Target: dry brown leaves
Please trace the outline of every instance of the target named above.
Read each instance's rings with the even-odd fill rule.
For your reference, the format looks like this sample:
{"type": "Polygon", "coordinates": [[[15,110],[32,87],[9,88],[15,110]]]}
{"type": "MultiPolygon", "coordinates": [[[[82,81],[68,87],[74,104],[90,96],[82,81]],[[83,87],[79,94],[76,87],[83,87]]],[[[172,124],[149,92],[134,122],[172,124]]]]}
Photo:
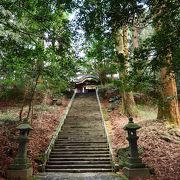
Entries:
{"type": "MultiPolygon", "coordinates": [[[[150,177],[144,179],[148,180],[180,180],[180,144],[172,141],[168,141],[168,139],[164,138],[163,139],[164,135],[170,137],[170,140],[178,139],[178,137],[170,133],[171,130],[164,125],[163,123],[151,120],[147,121],[143,121],[139,118],[135,118],[134,121],[139,123],[142,127],[138,132],[139,139],[138,142],[139,146],[144,148],[144,151],[142,155],[142,159],[144,163],[155,170],[155,174],[150,177]]],[[[115,110],[108,113],[108,117],[111,124],[111,134],[112,147],[115,153],[118,148],[124,147],[128,145],[126,138],[127,134],[124,132],[123,127],[128,121],[127,117],[124,116],[119,113],[119,110],[115,110]]],[[[102,101],[103,108],[107,110],[108,104],[106,100],[102,101]]],[[[137,178],[137,180],[143,179],[144,178],[137,178]]],[[[179,140],[180,142],[180,137],[179,140]]]]}
{"type": "Polygon", "coordinates": [[[14,156],[17,151],[17,147],[18,147],[16,142],[12,139],[9,138],[9,136],[13,136],[8,133],[11,132],[15,132],[15,125],[10,125],[9,124],[8,129],[7,131],[7,127],[3,125],[2,127],[1,125],[0,132],[0,156],[1,154],[0,159],[0,177],[4,177],[5,173],[5,171],[9,165],[12,161],[14,156]],[[12,152],[10,156],[6,155],[9,153],[7,153],[7,149],[12,150],[12,152]]]}
{"type": "MultiPolygon", "coordinates": [[[[47,110],[49,111],[44,111],[40,113],[35,111],[35,115],[32,121],[32,123],[33,131],[29,134],[30,140],[28,146],[28,156],[32,162],[33,166],[34,173],[37,172],[38,165],[37,164],[34,160],[38,157],[38,155],[42,153],[46,150],[55,131],[59,123],[60,117],[62,116],[65,109],[68,104],[69,100],[65,99],[64,98],[63,105],[61,106],[52,106],[54,107],[47,110]]],[[[1,153],[0,160],[0,178],[6,177],[5,176],[5,172],[9,165],[12,161],[16,154],[18,145],[14,140],[9,140],[11,139],[8,137],[13,137],[7,134],[5,129],[9,129],[10,132],[16,132],[16,138],[18,134],[18,133],[16,129],[16,125],[6,125],[6,128],[1,128],[5,126],[0,127],[0,143],[1,141],[0,148],[0,155],[1,153]],[[10,158],[5,151],[6,148],[9,148],[13,150],[13,154],[10,158]]]]}

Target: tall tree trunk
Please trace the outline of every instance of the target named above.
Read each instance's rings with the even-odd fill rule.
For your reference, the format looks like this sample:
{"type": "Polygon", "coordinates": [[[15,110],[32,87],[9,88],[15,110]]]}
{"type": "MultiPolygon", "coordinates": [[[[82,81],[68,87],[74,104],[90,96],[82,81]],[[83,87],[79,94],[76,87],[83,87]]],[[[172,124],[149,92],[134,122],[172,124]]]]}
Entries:
{"type": "Polygon", "coordinates": [[[139,48],[139,35],[138,28],[134,26],[133,29],[133,47],[134,49],[139,48]]]}
{"type": "Polygon", "coordinates": [[[121,107],[124,114],[129,115],[127,116],[132,116],[136,115],[137,112],[135,103],[132,91],[126,91],[130,88],[128,88],[126,83],[125,80],[128,74],[129,69],[129,65],[127,60],[128,58],[129,51],[128,50],[128,26],[126,25],[127,26],[123,26],[123,28],[118,30],[117,37],[117,44],[116,48],[118,56],[123,56],[123,58],[124,60],[120,62],[120,71],[119,73],[120,79],[122,83],[122,90],[121,88],[122,96],[122,107],[121,107]]]}
{"type": "MultiPolygon", "coordinates": [[[[159,88],[159,92],[160,96],[158,106],[158,112],[157,119],[163,119],[167,120],[167,122],[171,123],[176,124],[180,127],[180,116],[178,106],[177,91],[175,75],[172,68],[172,62],[173,64],[172,57],[172,52],[170,48],[166,48],[170,45],[165,43],[163,48],[166,49],[166,53],[161,55],[161,51],[158,50],[160,55],[159,54],[159,59],[164,65],[160,70],[160,81],[161,87],[159,88]]],[[[154,0],[152,6],[153,4],[153,10],[155,29],[157,33],[161,31],[162,31],[163,23],[165,23],[165,22],[161,20],[162,16],[165,12],[163,11],[167,11],[165,3],[161,3],[160,7],[157,0],[154,0]]]]}
{"type": "MultiPolygon", "coordinates": [[[[160,76],[161,86],[163,86],[159,89],[160,93],[160,96],[158,106],[158,112],[157,119],[164,119],[168,121],[170,123],[176,124],[180,126],[180,117],[178,105],[177,92],[176,82],[174,73],[169,71],[168,67],[162,67],[160,71],[160,76]]],[[[171,66],[172,62],[172,56],[170,50],[169,51],[165,58],[164,59],[167,63],[167,65],[171,66]]]]}
{"type": "MultiPolygon", "coordinates": [[[[134,51],[139,48],[139,33],[140,29],[137,27],[137,23],[135,22],[134,21],[133,32],[133,47],[134,51]]],[[[141,78],[143,76],[143,72],[144,72],[143,68],[139,67],[141,68],[137,68],[136,70],[136,74],[138,78],[141,78]]],[[[138,58],[136,59],[135,60],[137,64],[141,64],[141,62],[142,60],[138,58]]]]}

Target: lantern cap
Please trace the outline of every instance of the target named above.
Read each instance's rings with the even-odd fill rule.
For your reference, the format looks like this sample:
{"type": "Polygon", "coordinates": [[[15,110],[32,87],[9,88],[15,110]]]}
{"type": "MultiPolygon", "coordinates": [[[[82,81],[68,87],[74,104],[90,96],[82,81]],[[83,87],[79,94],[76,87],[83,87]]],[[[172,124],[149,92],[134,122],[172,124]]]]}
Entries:
{"type": "Polygon", "coordinates": [[[141,128],[142,127],[137,124],[133,122],[133,118],[131,117],[129,117],[129,121],[127,125],[125,125],[123,129],[126,130],[136,130],[141,128]]]}
{"type": "Polygon", "coordinates": [[[27,123],[22,123],[24,124],[20,124],[17,128],[19,130],[33,130],[33,128],[27,123]]]}

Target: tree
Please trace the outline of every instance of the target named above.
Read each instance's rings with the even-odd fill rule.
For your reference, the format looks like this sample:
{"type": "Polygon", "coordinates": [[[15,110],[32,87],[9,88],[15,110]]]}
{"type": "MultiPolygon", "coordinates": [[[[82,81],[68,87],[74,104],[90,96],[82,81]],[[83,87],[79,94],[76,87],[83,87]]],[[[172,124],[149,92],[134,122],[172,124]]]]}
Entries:
{"type": "Polygon", "coordinates": [[[110,33],[106,33],[106,35],[99,36],[98,39],[92,36],[88,41],[88,43],[84,49],[84,50],[86,54],[86,63],[87,63],[91,66],[90,71],[96,73],[94,74],[98,74],[99,77],[102,85],[106,85],[104,84],[107,83],[107,75],[110,74],[116,73],[116,71],[112,69],[114,60],[115,60],[114,43],[113,45],[112,41],[109,41],[110,37],[110,33]]]}
{"type": "Polygon", "coordinates": [[[170,2],[166,1],[164,2],[152,1],[152,11],[154,24],[156,32],[155,37],[156,47],[157,51],[157,55],[158,61],[162,64],[160,67],[160,85],[159,92],[160,96],[158,108],[158,119],[164,119],[171,123],[180,125],[180,116],[178,106],[177,92],[175,75],[174,70],[173,53],[174,55],[173,49],[177,46],[177,42],[174,38],[178,36],[179,32],[177,32],[177,23],[179,20],[179,1],[172,1],[170,2]],[[175,40],[175,42],[172,41],[175,40]]]}
{"type": "MultiPolygon", "coordinates": [[[[111,38],[110,38],[116,47],[117,52],[116,60],[117,58],[118,60],[121,53],[124,57],[125,58],[121,58],[124,62],[119,63],[117,68],[119,73],[123,75],[121,75],[121,80],[123,80],[121,84],[122,86],[121,91],[122,89],[123,94],[126,94],[127,96],[123,95],[123,110],[126,114],[133,115],[133,111],[135,112],[133,107],[135,104],[134,99],[132,93],[124,93],[125,91],[130,92],[130,87],[128,83],[126,86],[125,79],[128,79],[128,73],[124,73],[128,71],[127,67],[128,57],[128,50],[127,39],[128,37],[126,32],[124,38],[119,35],[119,30],[125,29],[123,30],[127,32],[128,32],[126,28],[122,28],[130,24],[130,18],[133,18],[136,12],[140,12],[138,4],[134,1],[127,1],[127,0],[119,2],[113,0],[109,1],[104,0],[100,2],[89,1],[85,1],[81,2],[81,4],[79,8],[80,10],[79,16],[80,22],[85,31],[87,36],[89,37],[93,35],[97,40],[99,36],[103,38],[108,31],[111,35],[111,38]],[[123,50],[120,50],[120,47],[121,41],[123,38],[123,50]],[[120,52],[123,51],[123,53],[120,52]]],[[[116,63],[117,65],[117,60],[116,63]]]]}
{"type": "MultiPolygon", "coordinates": [[[[146,4],[149,11],[150,23],[151,21],[154,29],[152,35],[140,44],[140,47],[135,54],[134,59],[135,64],[138,68],[142,65],[138,61],[139,59],[144,61],[144,69],[142,66],[143,72],[145,72],[143,76],[149,71],[149,81],[153,82],[154,89],[157,93],[158,105],[158,119],[163,119],[167,120],[167,122],[175,124],[179,124],[179,115],[176,84],[175,74],[179,66],[179,60],[177,57],[177,52],[179,41],[178,37],[180,32],[178,31],[180,19],[179,12],[179,5],[180,5],[179,1],[160,1],[152,0],[150,1],[145,1],[146,4]]],[[[142,82],[144,77],[140,77],[142,82]]]]}
{"type": "Polygon", "coordinates": [[[129,68],[128,57],[129,52],[128,49],[128,27],[129,26],[125,25],[122,27],[123,28],[118,30],[116,41],[116,49],[119,59],[120,62],[118,63],[119,69],[119,76],[121,83],[122,101],[122,108],[121,106],[123,113],[124,113],[130,116],[132,116],[136,114],[137,112],[135,103],[133,95],[131,89],[126,85],[128,84],[127,80],[129,68]]]}
{"type": "Polygon", "coordinates": [[[22,1],[4,0],[1,2],[0,21],[0,34],[1,38],[0,47],[0,51],[1,63],[0,61],[1,77],[5,85],[14,83],[15,82],[23,82],[25,87],[24,98],[20,112],[20,118],[22,120],[23,108],[27,102],[29,106],[29,110],[26,117],[27,119],[32,109],[32,104],[36,90],[38,86],[39,82],[45,86],[51,87],[58,82],[68,81],[71,75],[73,75],[75,70],[73,60],[73,51],[71,47],[71,34],[69,24],[69,16],[68,12],[71,12],[71,8],[66,4],[62,2],[50,1],[46,2],[42,0],[38,1],[22,1]],[[40,77],[41,81],[38,81],[40,77]]]}

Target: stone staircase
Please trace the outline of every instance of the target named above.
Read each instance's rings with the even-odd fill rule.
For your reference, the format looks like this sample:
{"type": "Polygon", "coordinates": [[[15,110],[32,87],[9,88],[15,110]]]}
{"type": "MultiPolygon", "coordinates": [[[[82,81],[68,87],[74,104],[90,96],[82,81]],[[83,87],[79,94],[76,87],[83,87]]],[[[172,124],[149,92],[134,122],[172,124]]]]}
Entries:
{"type": "Polygon", "coordinates": [[[102,120],[98,103],[95,92],[90,94],[77,94],[70,110],[65,121],[61,131],[57,139],[51,152],[50,157],[46,165],[45,170],[47,172],[67,172],[71,173],[96,172],[112,172],[111,157],[109,150],[109,147],[106,136],[103,122],[102,120]]]}

